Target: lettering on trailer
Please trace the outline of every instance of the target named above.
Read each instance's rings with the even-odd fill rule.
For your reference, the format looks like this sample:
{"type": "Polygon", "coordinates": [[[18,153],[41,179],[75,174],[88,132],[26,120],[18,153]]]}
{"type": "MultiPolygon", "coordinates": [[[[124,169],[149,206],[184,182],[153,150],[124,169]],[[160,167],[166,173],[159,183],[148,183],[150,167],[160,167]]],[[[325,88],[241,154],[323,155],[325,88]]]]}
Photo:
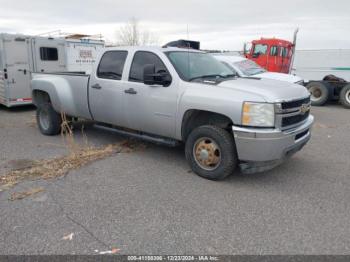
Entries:
{"type": "Polygon", "coordinates": [[[79,50],[79,59],[76,60],[76,63],[93,63],[95,62],[95,58],[94,60],[92,50],[79,50]]]}

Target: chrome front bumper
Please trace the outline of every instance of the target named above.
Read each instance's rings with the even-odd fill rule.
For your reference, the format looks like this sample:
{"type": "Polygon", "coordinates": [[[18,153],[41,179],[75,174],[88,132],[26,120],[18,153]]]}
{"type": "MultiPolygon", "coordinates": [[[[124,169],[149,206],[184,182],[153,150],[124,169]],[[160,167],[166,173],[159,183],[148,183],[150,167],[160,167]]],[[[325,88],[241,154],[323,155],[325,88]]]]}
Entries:
{"type": "Polygon", "coordinates": [[[314,120],[314,116],[310,115],[303,124],[295,128],[284,131],[277,129],[269,129],[245,128],[234,126],[232,128],[237,150],[239,160],[241,161],[241,168],[243,172],[250,173],[264,171],[272,168],[278,165],[286,158],[292,155],[301,149],[309,140],[311,136],[311,130],[314,120]]]}

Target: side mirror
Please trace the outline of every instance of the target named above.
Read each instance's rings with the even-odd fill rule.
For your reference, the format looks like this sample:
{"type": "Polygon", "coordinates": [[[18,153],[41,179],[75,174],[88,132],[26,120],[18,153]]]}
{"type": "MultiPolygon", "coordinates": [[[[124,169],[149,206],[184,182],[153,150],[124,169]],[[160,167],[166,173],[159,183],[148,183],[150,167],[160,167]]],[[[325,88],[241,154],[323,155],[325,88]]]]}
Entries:
{"type": "Polygon", "coordinates": [[[144,82],[144,84],[149,85],[161,85],[165,87],[169,86],[171,82],[171,77],[169,73],[164,70],[160,70],[157,72],[155,72],[155,65],[153,64],[148,64],[144,66],[143,76],[144,82]]]}

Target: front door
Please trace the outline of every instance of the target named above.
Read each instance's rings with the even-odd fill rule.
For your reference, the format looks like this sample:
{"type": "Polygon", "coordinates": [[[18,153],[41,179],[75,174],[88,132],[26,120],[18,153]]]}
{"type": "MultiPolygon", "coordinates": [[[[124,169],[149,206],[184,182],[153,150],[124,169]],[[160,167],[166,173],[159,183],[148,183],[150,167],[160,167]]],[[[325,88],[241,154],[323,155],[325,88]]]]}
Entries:
{"type": "Polygon", "coordinates": [[[267,69],[267,59],[268,53],[267,55],[268,45],[266,44],[254,44],[252,52],[252,60],[254,61],[259,65],[264,68],[267,69]]]}
{"type": "Polygon", "coordinates": [[[143,70],[145,65],[150,64],[154,64],[156,68],[156,72],[169,72],[166,66],[159,57],[159,56],[152,52],[146,51],[137,51],[134,56],[131,64],[128,81],[123,92],[123,109],[127,122],[127,126],[132,129],[138,130],[152,134],[161,135],[167,137],[175,137],[175,120],[178,94],[177,85],[174,81],[168,86],[166,87],[159,85],[145,85],[143,82],[143,70]]]}
{"type": "Polygon", "coordinates": [[[17,36],[9,36],[4,39],[4,66],[7,70],[7,74],[8,76],[7,80],[8,86],[8,92],[7,97],[11,100],[9,101],[14,103],[21,102],[31,102],[30,78],[29,49],[29,40],[27,37],[17,36]]]}
{"type": "Polygon", "coordinates": [[[89,96],[90,109],[94,120],[119,126],[124,126],[126,125],[123,113],[122,102],[125,86],[125,81],[122,80],[124,66],[127,56],[127,51],[106,51],[100,60],[100,63],[95,73],[91,75],[88,92],[89,96]]]}

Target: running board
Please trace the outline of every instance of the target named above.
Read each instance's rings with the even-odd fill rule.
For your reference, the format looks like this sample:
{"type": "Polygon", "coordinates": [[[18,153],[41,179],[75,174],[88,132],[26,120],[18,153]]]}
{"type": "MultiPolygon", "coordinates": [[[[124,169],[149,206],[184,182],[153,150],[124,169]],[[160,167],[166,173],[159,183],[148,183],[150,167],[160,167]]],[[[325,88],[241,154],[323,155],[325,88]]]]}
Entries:
{"type": "Polygon", "coordinates": [[[165,138],[159,136],[155,136],[148,134],[143,133],[134,131],[129,131],[123,130],[117,127],[101,124],[97,123],[99,124],[95,124],[95,127],[100,128],[100,129],[114,132],[120,135],[131,137],[138,139],[161,145],[165,145],[167,146],[174,147],[179,146],[181,142],[177,140],[173,139],[165,138]]]}

